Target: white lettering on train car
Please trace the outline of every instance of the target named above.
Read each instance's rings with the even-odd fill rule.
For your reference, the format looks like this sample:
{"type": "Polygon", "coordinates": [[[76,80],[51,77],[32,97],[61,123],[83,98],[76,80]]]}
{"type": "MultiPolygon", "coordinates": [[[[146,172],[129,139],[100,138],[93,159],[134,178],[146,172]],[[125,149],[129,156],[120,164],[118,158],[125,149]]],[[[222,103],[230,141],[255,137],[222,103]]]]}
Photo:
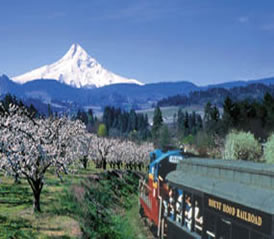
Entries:
{"type": "Polygon", "coordinates": [[[169,162],[171,163],[175,163],[176,164],[184,158],[181,156],[175,155],[171,155],[173,156],[169,156],[169,162]]]}

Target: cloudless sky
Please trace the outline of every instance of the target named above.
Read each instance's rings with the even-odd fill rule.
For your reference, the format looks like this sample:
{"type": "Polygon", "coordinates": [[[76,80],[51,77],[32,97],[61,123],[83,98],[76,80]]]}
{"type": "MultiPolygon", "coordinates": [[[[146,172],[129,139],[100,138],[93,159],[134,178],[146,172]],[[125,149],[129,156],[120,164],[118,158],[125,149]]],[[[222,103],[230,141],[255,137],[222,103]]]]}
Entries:
{"type": "Polygon", "coordinates": [[[0,0],[0,74],[5,74],[10,77],[19,75],[46,64],[51,64],[63,56],[73,43],[79,43],[85,50],[108,70],[126,77],[133,78],[145,83],[152,83],[162,81],[190,81],[198,85],[204,85],[230,81],[256,79],[264,77],[274,76],[274,0],[268,0],[103,0],[0,0]]]}

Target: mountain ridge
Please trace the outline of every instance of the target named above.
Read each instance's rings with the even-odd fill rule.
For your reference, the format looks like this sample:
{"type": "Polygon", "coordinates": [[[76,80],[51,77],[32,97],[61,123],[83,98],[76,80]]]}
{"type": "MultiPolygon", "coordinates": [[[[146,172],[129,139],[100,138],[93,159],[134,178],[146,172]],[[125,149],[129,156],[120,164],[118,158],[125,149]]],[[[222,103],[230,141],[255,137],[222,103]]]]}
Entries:
{"type": "MultiPolygon", "coordinates": [[[[181,95],[188,95],[192,92],[206,91],[205,90],[213,88],[212,85],[206,87],[200,87],[190,82],[185,81],[177,82],[162,82],[143,85],[129,84],[114,84],[92,89],[84,88],[76,88],[55,80],[47,79],[31,81],[23,84],[18,84],[9,79],[7,76],[3,75],[0,79],[0,94],[4,95],[8,93],[12,94],[21,99],[33,99],[41,101],[46,104],[50,104],[53,102],[60,105],[69,105],[73,104],[75,107],[88,109],[89,108],[102,108],[108,106],[120,107],[124,109],[128,109],[132,108],[139,109],[145,109],[150,108],[160,100],[170,96],[181,95]]],[[[252,81],[245,81],[244,84],[249,85],[256,83],[274,84],[274,78],[269,78],[265,79],[252,81]]],[[[239,82],[231,83],[224,85],[228,88],[234,87],[233,83],[238,86],[239,82]]]]}

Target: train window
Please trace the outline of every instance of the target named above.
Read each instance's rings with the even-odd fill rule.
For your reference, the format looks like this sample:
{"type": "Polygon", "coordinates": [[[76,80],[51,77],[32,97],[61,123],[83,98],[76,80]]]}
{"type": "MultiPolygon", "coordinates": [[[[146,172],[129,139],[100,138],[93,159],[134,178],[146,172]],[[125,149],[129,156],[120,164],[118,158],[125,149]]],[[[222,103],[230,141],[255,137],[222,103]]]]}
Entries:
{"type": "Polygon", "coordinates": [[[186,192],[185,196],[184,207],[184,226],[186,226],[190,231],[192,228],[192,201],[191,194],[187,192],[186,192]]]}
{"type": "Polygon", "coordinates": [[[251,239],[266,239],[266,237],[260,234],[255,232],[251,232],[251,239]]]}
{"type": "Polygon", "coordinates": [[[194,203],[195,207],[194,214],[194,231],[198,233],[200,235],[202,234],[203,226],[204,215],[203,214],[203,209],[202,198],[194,195],[194,203]]]}
{"type": "Polygon", "coordinates": [[[206,237],[204,238],[209,239],[213,239],[215,238],[216,224],[217,220],[215,216],[214,215],[210,213],[206,213],[205,216],[204,221],[205,233],[206,237]]]}
{"type": "Polygon", "coordinates": [[[171,187],[169,191],[169,200],[168,205],[169,215],[172,220],[175,220],[175,202],[176,196],[177,192],[176,194],[176,189],[173,187],[171,187]]]}
{"type": "Polygon", "coordinates": [[[248,229],[245,228],[235,224],[233,224],[232,227],[232,238],[235,239],[249,238],[249,233],[248,229]]]}
{"type": "Polygon", "coordinates": [[[219,218],[217,224],[217,238],[224,239],[230,239],[231,237],[231,231],[232,225],[231,221],[228,220],[223,218],[219,218]]]}
{"type": "Polygon", "coordinates": [[[182,214],[183,204],[182,206],[183,198],[183,191],[181,189],[177,189],[176,197],[175,202],[175,208],[176,222],[180,224],[182,223],[182,214]]]}
{"type": "Polygon", "coordinates": [[[163,216],[166,217],[168,216],[168,210],[169,194],[168,196],[169,192],[169,185],[166,183],[161,184],[164,186],[160,187],[161,192],[160,193],[161,197],[162,195],[163,203],[163,216]]]}

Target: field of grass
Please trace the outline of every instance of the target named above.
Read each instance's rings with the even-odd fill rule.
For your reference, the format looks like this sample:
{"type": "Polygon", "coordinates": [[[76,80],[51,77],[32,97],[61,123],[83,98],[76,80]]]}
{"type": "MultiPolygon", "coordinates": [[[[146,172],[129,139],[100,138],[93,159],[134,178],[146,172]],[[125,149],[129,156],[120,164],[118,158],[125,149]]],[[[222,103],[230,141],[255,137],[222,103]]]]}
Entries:
{"type": "MultiPolygon", "coordinates": [[[[0,238],[37,238],[41,239],[52,238],[81,238],[82,234],[80,225],[74,216],[67,213],[65,208],[66,200],[66,195],[72,185],[78,185],[81,181],[99,170],[91,167],[86,170],[80,169],[77,174],[65,176],[63,177],[64,182],[62,182],[51,172],[46,174],[45,184],[41,194],[41,207],[42,213],[33,214],[32,205],[32,193],[28,184],[23,179],[20,184],[14,184],[13,178],[0,175],[0,238]]],[[[135,221],[132,225],[135,226],[138,219],[138,214],[134,212],[132,215],[128,217],[130,224],[131,220],[135,221]]],[[[135,197],[136,203],[136,208],[132,207],[134,211],[138,209],[137,201],[137,197],[135,197]]],[[[135,237],[138,238],[143,238],[141,232],[141,237],[135,237]]]]}

